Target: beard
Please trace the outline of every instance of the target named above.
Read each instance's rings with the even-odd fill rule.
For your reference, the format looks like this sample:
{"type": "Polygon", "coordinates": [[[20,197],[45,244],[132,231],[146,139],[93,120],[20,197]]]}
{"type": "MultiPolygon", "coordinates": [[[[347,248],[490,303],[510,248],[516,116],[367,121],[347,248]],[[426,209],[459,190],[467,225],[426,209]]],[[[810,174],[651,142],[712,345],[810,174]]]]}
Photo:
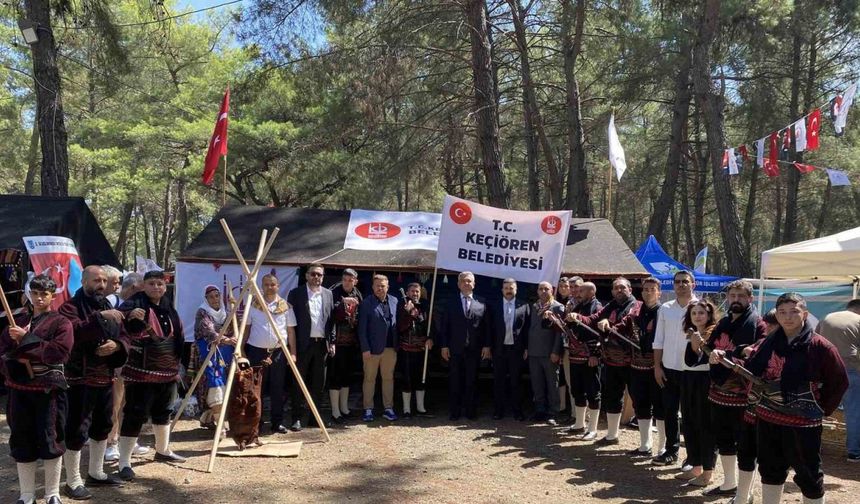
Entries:
{"type": "Polygon", "coordinates": [[[738,314],[742,313],[746,310],[746,306],[742,305],[741,303],[735,302],[730,305],[730,311],[733,313],[738,314]]]}

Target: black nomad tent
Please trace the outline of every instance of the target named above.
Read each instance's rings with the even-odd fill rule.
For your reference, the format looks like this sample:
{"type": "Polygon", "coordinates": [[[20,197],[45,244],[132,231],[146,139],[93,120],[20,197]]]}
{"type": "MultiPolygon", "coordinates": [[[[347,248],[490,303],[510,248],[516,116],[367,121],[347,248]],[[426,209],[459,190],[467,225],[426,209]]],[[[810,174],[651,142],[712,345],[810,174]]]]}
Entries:
{"type": "MultiPolygon", "coordinates": [[[[422,250],[374,251],[343,249],[351,211],[290,208],[273,208],[257,206],[235,206],[222,209],[180,255],[176,262],[203,263],[235,263],[236,259],[219,223],[220,219],[225,219],[245,257],[252,258],[256,254],[262,229],[280,228],[279,234],[267,258],[266,263],[288,266],[302,266],[316,261],[335,269],[347,267],[388,271],[433,272],[436,252],[422,250]]],[[[650,276],[608,220],[595,218],[573,218],[571,224],[563,268],[564,274],[576,274],[591,279],[608,279],[623,275],[632,279],[650,276]]]]}

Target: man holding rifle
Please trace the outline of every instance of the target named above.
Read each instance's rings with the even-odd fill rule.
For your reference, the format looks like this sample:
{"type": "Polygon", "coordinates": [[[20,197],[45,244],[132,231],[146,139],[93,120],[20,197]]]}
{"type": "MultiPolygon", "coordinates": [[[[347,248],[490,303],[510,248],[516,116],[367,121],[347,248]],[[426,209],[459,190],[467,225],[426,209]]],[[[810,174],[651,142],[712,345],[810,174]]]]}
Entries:
{"type": "Polygon", "coordinates": [[[570,364],[570,385],[574,403],[575,423],[567,430],[569,434],[582,435],[582,440],[589,441],[595,440],[598,419],[601,405],[600,361],[600,339],[590,332],[578,327],[575,321],[577,316],[588,317],[602,310],[602,304],[596,298],[596,285],[591,282],[582,282],[576,292],[577,303],[572,312],[567,314],[566,321],[571,327],[573,338],[568,338],[568,352],[570,364]],[[588,422],[586,425],[586,412],[588,416],[588,422]]]}
{"type": "Polygon", "coordinates": [[[421,303],[421,284],[414,282],[408,285],[403,298],[398,305],[396,321],[399,335],[399,343],[397,363],[401,369],[404,380],[402,387],[403,415],[406,419],[412,415],[411,411],[412,393],[415,392],[416,404],[416,414],[421,415],[426,415],[425,398],[425,386],[422,380],[422,374],[425,351],[432,349],[433,340],[428,338],[428,318],[427,307],[421,303]]]}

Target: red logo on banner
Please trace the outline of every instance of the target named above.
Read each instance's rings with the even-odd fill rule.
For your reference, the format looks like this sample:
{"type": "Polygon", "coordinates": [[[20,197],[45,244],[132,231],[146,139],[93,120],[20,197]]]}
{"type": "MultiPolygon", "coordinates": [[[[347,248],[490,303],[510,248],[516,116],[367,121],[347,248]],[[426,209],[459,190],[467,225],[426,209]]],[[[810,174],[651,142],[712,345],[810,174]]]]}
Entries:
{"type": "Polygon", "coordinates": [[[472,214],[471,208],[465,203],[461,202],[455,202],[450,208],[449,213],[451,218],[455,223],[460,224],[465,224],[471,220],[472,214]]]}
{"type": "Polygon", "coordinates": [[[562,225],[562,221],[559,217],[551,215],[544,218],[541,224],[541,227],[544,232],[551,235],[557,234],[561,229],[562,225]]]}
{"type": "Polygon", "coordinates": [[[401,228],[394,224],[383,222],[371,222],[360,225],[355,229],[355,233],[363,238],[375,240],[392,238],[400,234],[401,228]]]}

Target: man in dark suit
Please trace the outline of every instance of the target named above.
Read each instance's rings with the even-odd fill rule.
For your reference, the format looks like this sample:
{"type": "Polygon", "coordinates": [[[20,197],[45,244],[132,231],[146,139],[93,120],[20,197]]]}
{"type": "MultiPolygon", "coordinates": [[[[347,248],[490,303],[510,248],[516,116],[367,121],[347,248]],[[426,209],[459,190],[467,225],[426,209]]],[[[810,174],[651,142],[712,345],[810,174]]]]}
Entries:
{"type": "Polygon", "coordinates": [[[366,422],[373,421],[373,408],[377,374],[381,374],[384,416],[389,421],[398,420],[394,410],[394,373],[397,357],[396,348],[399,337],[396,330],[397,298],[388,294],[388,277],[378,274],[373,276],[373,295],[365,299],[359,307],[358,335],[362,354],[364,376],[363,387],[363,398],[364,414],[362,420],[366,422]]]}
{"type": "Polygon", "coordinates": [[[491,359],[489,332],[489,318],[485,301],[473,295],[475,276],[470,272],[461,272],[458,277],[459,295],[449,303],[439,332],[442,358],[449,363],[449,420],[458,421],[463,411],[470,420],[477,418],[477,405],[475,395],[478,370],[481,359],[491,359]]]}
{"type": "MultiPolygon", "coordinates": [[[[326,356],[335,352],[335,341],[334,320],[332,316],[333,298],[331,291],[321,286],[324,273],[323,265],[312,264],[307,267],[306,278],[306,285],[298,286],[290,291],[287,299],[294,312],[296,324],[289,333],[289,345],[300,374],[316,406],[319,406],[323,394],[326,356]]],[[[297,431],[302,429],[302,421],[306,414],[305,401],[298,384],[295,380],[291,399],[293,423],[290,430],[297,431]]]]}
{"type": "Polygon", "coordinates": [[[497,420],[503,418],[507,404],[516,420],[523,420],[522,405],[521,378],[522,368],[527,357],[525,352],[530,318],[530,308],[529,304],[517,298],[517,283],[512,277],[503,281],[502,289],[503,299],[491,307],[491,324],[495,406],[493,418],[497,420]]]}

